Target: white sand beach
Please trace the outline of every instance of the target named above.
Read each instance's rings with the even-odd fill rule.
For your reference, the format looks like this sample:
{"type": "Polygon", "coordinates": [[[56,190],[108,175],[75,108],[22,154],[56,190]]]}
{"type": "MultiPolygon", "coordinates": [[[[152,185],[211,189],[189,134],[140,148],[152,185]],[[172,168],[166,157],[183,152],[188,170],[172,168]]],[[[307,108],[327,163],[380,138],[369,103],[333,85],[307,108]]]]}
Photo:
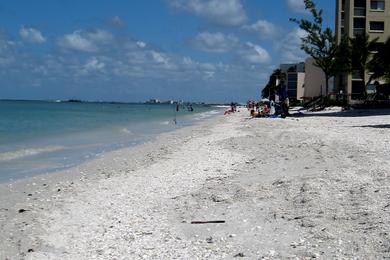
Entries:
{"type": "Polygon", "coordinates": [[[241,108],[241,112],[225,116],[219,116],[196,125],[161,135],[156,141],[135,147],[111,152],[66,171],[0,185],[0,259],[231,259],[236,258],[259,259],[377,259],[390,257],[390,110],[378,110],[380,115],[373,115],[373,111],[323,112],[294,118],[280,119],[259,118],[249,119],[249,112],[241,108]],[[225,223],[191,224],[194,221],[221,221],[225,223]]]}

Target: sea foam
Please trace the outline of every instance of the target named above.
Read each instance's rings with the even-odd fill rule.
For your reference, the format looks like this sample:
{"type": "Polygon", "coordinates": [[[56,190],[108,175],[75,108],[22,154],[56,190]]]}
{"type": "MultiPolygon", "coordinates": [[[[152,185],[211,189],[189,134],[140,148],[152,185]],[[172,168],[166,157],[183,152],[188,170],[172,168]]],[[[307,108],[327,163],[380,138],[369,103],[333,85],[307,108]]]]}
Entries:
{"type": "Polygon", "coordinates": [[[31,156],[40,155],[38,154],[53,152],[65,149],[65,147],[63,146],[46,146],[48,147],[35,148],[31,148],[21,149],[19,150],[0,153],[0,162],[4,162],[23,158],[31,156]]]}

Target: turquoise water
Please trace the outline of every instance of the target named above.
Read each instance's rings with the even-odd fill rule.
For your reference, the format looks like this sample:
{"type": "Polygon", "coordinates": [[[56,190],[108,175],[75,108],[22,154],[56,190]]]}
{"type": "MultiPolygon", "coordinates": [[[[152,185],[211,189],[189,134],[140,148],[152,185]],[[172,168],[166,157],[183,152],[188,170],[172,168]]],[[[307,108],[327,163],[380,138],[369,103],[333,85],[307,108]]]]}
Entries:
{"type": "Polygon", "coordinates": [[[173,130],[218,113],[217,109],[209,106],[193,105],[194,111],[190,111],[185,107],[181,107],[177,113],[175,105],[161,104],[134,104],[100,103],[56,102],[30,101],[0,101],[0,181],[5,181],[11,179],[16,179],[37,174],[52,172],[76,165],[81,162],[95,157],[102,153],[123,147],[135,145],[151,139],[160,133],[173,130]]]}

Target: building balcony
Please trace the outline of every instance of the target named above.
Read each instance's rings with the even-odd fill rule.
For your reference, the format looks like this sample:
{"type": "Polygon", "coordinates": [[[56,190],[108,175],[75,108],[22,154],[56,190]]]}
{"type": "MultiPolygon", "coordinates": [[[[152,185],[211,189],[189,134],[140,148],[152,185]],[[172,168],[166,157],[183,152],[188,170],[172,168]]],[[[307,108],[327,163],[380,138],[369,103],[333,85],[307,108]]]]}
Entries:
{"type": "Polygon", "coordinates": [[[361,17],[365,17],[366,15],[366,8],[362,7],[355,7],[354,10],[354,16],[357,17],[355,16],[361,17]]]}
{"type": "Polygon", "coordinates": [[[353,35],[355,36],[360,35],[365,33],[365,28],[353,28],[353,35]]]}

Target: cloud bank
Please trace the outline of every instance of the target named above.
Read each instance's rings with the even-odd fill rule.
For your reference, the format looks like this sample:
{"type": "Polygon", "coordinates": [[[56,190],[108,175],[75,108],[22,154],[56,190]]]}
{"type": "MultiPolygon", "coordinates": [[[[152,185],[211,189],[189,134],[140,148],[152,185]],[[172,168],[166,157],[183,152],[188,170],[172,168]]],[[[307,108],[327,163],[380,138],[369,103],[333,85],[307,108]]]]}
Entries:
{"type": "Polygon", "coordinates": [[[246,22],[247,17],[242,4],[240,0],[179,0],[170,0],[169,2],[171,6],[177,9],[189,12],[201,17],[205,18],[211,22],[219,25],[228,26],[235,26],[240,25],[246,22]]]}
{"type": "Polygon", "coordinates": [[[197,49],[208,52],[214,52],[221,53],[229,51],[236,47],[239,41],[239,39],[233,35],[232,34],[226,35],[220,32],[214,33],[206,32],[202,32],[195,36],[191,41],[192,46],[196,48],[197,49]]]}
{"type": "Polygon", "coordinates": [[[39,30],[33,28],[29,28],[24,26],[22,26],[19,31],[19,33],[22,39],[27,42],[36,43],[40,44],[46,42],[46,39],[39,30]]]}

